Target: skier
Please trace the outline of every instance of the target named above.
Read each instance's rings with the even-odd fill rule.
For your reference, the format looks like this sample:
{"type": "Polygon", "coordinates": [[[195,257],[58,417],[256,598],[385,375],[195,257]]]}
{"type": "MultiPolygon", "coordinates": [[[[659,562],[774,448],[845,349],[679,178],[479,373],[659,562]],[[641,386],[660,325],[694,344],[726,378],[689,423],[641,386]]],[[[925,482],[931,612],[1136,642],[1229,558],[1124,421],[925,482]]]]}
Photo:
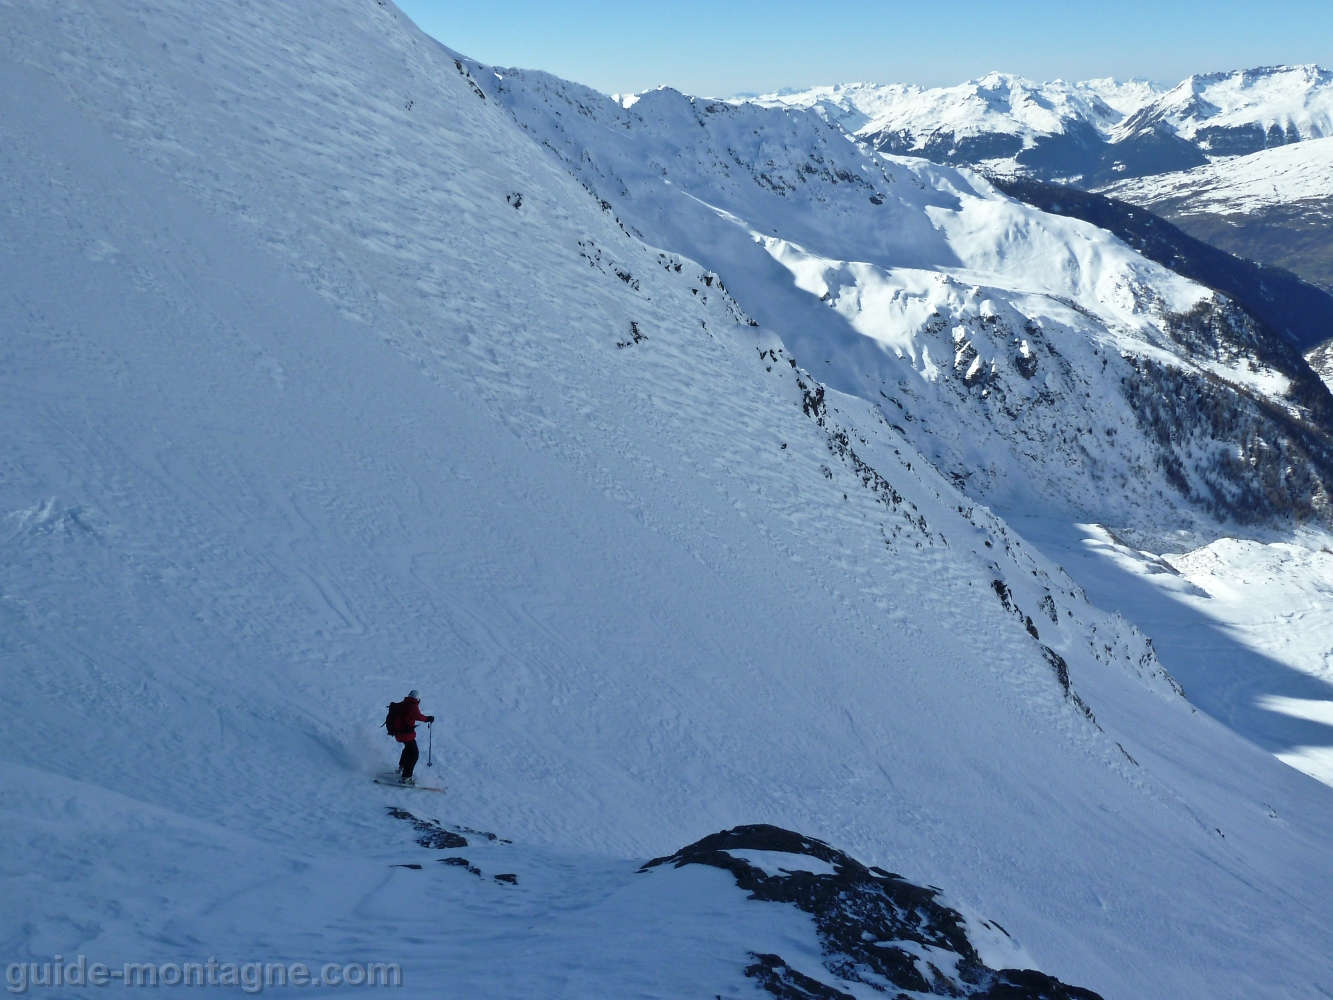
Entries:
{"type": "Polygon", "coordinates": [[[403,747],[398,768],[401,783],[410,785],[415,784],[413,772],[419,757],[419,750],[416,743],[415,727],[417,722],[433,723],[435,717],[422,714],[419,705],[419,691],[413,688],[403,702],[391,703],[386,721],[386,729],[403,747]]]}

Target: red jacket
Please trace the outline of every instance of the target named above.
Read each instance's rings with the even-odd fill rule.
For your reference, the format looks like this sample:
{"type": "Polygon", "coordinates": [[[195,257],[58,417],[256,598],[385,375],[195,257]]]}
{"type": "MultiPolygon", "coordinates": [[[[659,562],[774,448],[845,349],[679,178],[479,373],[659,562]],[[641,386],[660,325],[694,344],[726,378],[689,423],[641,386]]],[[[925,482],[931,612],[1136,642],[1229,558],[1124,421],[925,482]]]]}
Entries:
{"type": "Polygon", "coordinates": [[[419,707],[419,700],[408,697],[403,700],[414,726],[412,732],[394,736],[396,740],[401,743],[415,741],[416,737],[415,730],[415,722],[431,722],[434,717],[429,717],[421,713],[419,707]]]}

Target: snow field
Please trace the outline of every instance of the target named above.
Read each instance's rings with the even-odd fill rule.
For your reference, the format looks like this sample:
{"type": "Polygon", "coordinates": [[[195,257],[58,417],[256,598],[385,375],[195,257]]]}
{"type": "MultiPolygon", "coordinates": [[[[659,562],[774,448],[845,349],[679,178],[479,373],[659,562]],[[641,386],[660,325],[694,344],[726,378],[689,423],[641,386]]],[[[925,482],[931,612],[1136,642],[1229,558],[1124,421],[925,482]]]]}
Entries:
{"type": "Polygon", "coordinates": [[[1189,170],[1134,179],[1106,187],[1103,192],[1113,197],[1150,207],[1161,202],[1180,200],[1182,210],[1192,213],[1251,214],[1273,207],[1333,199],[1333,136],[1265,149],[1245,156],[1221,158],[1209,164],[1189,170]]]}

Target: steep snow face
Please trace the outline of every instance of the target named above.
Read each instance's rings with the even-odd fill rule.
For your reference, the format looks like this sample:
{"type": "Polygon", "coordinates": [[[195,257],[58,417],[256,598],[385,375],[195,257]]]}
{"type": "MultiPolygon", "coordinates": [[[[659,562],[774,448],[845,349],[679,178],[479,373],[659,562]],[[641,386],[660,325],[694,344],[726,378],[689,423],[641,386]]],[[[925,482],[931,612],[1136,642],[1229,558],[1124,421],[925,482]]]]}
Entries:
{"type": "Polygon", "coordinates": [[[872,154],[812,111],[690,99],[670,90],[651,91],[629,108],[546,74],[507,70],[489,85],[524,127],[637,233],[708,264],[758,322],[777,331],[798,360],[831,386],[872,402],[937,465],[978,499],[1010,505],[1053,504],[1079,518],[1155,530],[1210,530],[1213,516],[1326,515],[1324,488],[1288,478],[1311,463],[1268,442],[1291,441],[1291,431],[1270,427],[1257,438],[1236,428],[1266,425],[1263,399],[1288,409],[1288,382],[1239,325],[1224,325],[1208,291],[1145,259],[1091,224],[1035,211],[1000,195],[976,175],[922,161],[872,154]],[[1155,401],[1176,373],[1195,386],[1180,407],[1168,413],[1155,401]],[[1261,441],[1264,454],[1245,452],[1245,441],[1261,441]],[[1228,412],[1219,424],[1202,414],[1228,412]]]}
{"type": "Polygon", "coordinates": [[[1313,65],[1272,67],[1192,76],[1131,115],[1117,128],[1115,139],[1121,141],[1161,124],[1214,156],[1246,154],[1269,147],[1333,135],[1333,73],[1313,65]]]}
{"type": "Polygon", "coordinates": [[[1133,179],[1108,186],[1102,192],[1116,198],[1150,208],[1165,206],[1173,214],[1254,214],[1272,208],[1333,200],[1333,136],[1273,147],[1242,156],[1224,158],[1191,170],[1133,179]]]}

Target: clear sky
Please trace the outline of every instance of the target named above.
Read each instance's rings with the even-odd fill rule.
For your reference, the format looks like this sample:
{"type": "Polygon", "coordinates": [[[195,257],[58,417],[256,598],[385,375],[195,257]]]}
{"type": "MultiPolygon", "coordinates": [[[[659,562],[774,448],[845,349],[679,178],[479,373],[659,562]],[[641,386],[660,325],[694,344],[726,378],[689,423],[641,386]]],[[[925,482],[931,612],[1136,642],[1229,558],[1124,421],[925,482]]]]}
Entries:
{"type": "Polygon", "coordinates": [[[689,93],[712,96],[857,81],[952,85],[996,69],[1039,79],[1140,76],[1172,85],[1192,73],[1286,63],[1316,63],[1333,69],[1333,0],[1032,0],[905,0],[896,4],[868,0],[703,2],[696,0],[396,0],[422,28],[452,48],[490,64],[543,69],[609,93],[631,93],[666,84],[689,93]]]}

